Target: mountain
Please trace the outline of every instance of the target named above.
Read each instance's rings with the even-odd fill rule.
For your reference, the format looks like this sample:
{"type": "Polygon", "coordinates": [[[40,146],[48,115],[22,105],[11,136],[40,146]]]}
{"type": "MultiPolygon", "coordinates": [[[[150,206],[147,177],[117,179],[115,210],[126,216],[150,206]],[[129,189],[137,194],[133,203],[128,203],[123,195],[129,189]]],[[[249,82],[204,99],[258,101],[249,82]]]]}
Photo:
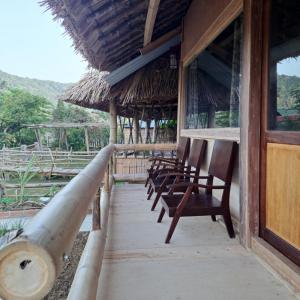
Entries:
{"type": "Polygon", "coordinates": [[[68,88],[73,84],[71,83],[62,83],[53,81],[33,79],[9,74],[0,70],[0,89],[11,88],[18,88],[26,90],[32,94],[44,97],[52,103],[56,103],[58,96],[64,92],[68,88]]]}

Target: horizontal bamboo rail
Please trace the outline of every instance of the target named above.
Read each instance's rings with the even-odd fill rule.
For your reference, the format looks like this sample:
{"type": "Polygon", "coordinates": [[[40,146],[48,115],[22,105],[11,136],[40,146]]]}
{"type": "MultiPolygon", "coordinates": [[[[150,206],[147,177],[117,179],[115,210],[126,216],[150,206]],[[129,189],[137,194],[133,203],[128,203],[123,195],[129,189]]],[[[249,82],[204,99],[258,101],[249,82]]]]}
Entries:
{"type": "Polygon", "coordinates": [[[84,169],[65,186],[60,192],[56,194],[52,201],[35,216],[29,224],[24,227],[23,232],[19,233],[13,238],[9,240],[5,247],[0,250],[0,296],[6,299],[41,299],[49,292],[61,270],[64,262],[68,255],[78,232],[81,224],[87,213],[88,209],[98,190],[105,173],[109,160],[114,150],[114,145],[110,144],[101,150],[88,166],[84,169]]]}
{"type": "Polygon", "coordinates": [[[117,151],[126,151],[130,150],[138,152],[139,151],[171,151],[176,150],[176,144],[166,143],[168,144],[116,144],[115,146],[117,151]]]}
{"type": "Polygon", "coordinates": [[[113,182],[113,174],[109,174],[109,170],[114,170],[114,166],[109,166],[109,162],[113,162],[112,158],[114,151],[132,150],[137,151],[171,151],[175,149],[175,144],[162,144],[116,145],[110,144],[101,150],[91,162],[58,193],[54,197],[47,206],[42,209],[23,230],[10,234],[0,241],[1,248],[0,253],[0,297],[8,300],[41,299],[49,292],[61,270],[64,262],[67,258],[82,222],[87,213],[89,207],[100,187],[104,178],[104,185],[102,194],[100,214],[101,224],[98,229],[91,232],[82,256],[69,294],[68,299],[81,299],[92,300],[96,298],[98,282],[104,253],[110,204],[110,193],[113,182]]]}

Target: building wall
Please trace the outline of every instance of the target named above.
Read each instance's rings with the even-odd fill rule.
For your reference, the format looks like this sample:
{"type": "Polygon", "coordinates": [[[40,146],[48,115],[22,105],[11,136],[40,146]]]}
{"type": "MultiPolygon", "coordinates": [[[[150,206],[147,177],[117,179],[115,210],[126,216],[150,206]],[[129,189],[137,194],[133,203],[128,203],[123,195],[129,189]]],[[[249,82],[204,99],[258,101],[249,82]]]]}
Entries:
{"type": "Polygon", "coordinates": [[[189,9],[184,19],[183,37],[182,50],[182,58],[184,59],[211,25],[218,17],[221,13],[232,0],[194,0],[191,4],[189,9]]]}
{"type": "MultiPolygon", "coordinates": [[[[231,213],[232,215],[235,220],[239,221],[240,217],[240,198],[239,177],[239,153],[237,152],[235,161],[235,165],[233,174],[231,190],[230,197],[230,205],[231,213]]],[[[201,174],[199,175],[206,175],[208,170],[211,157],[214,143],[213,139],[208,141],[205,163],[201,169],[201,174]]],[[[220,199],[222,193],[223,192],[219,190],[215,190],[213,193],[216,197],[220,199]]],[[[216,184],[221,184],[222,182],[218,180],[217,180],[213,183],[216,184]]]]}
{"type": "MultiPolygon", "coordinates": [[[[194,0],[191,5],[184,19],[183,26],[183,37],[181,49],[181,60],[179,80],[179,114],[178,121],[179,127],[178,131],[179,135],[184,128],[185,103],[184,94],[184,68],[190,60],[200,52],[221,32],[242,12],[242,0],[194,0]]],[[[232,183],[230,199],[230,207],[232,215],[236,220],[240,220],[240,211],[239,160],[239,156],[237,153],[232,183]]],[[[214,143],[214,139],[210,137],[209,139],[206,160],[202,170],[203,175],[207,172],[214,143]]],[[[192,131],[190,137],[206,139],[205,133],[199,131],[199,135],[195,134],[196,130],[192,131]]],[[[222,139],[225,136],[222,129],[220,129],[220,134],[214,138],[222,139]]],[[[189,136],[189,130],[184,130],[185,136],[189,136]]],[[[214,194],[219,198],[221,196],[219,191],[214,194]]],[[[234,140],[239,140],[239,132],[238,135],[234,140]]]]}

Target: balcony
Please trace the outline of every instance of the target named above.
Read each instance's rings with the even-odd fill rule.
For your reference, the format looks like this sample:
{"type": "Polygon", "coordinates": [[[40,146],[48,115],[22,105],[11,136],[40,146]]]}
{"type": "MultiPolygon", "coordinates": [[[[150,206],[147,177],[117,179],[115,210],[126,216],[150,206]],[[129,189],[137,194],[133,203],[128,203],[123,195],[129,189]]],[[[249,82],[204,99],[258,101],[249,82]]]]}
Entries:
{"type": "Polygon", "coordinates": [[[172,300],[177,299],[202,299],[215,300],[234,299],[253,300],[296,299],[288,289],[265,268],[255,256],[240,245],[238,239],[229,239],[225,228],[220,224],[211,222],[210,217],[193,217],[180,220],[170,244],[165,244],[164,240],[171,220],[167,216],[161,224],[156,223],[158,216],[158,209],[154,212],[150,211],[152,201],[146,201],[146,190],[142,184],[125,184],[120,186],[114,186],[112,192],[108,235],[101,274],[99,282],[97,299],[113,300],[152,299],[172,300]]]}
{"type": "Polygon", "coordinates": [[[82,256],[69,294],[68,299],[103,299],[107,300],[146,299],[206,299],[210,300],[237,299],[250,300],[297,299],[290,289],[267,269],[254,254],[241,246],[238,239],[229,239],[222,223],[215,223],[206,217],[191,217],[180,220],[170,244],[165,244],[164,240],[171,220],[166,217],[161,224],[157,224],[158,210],[150,212],[151,202],[146,200],[146,190],[143,184],[133,184],[125,183],[114,185],[113,180],[117,152],[128,150],[137,151],[149,151],[156,150],[169,151],[175,148],[174,144],[120,145],[111,144],[99,152],[92,162],[61,191],[51,201],[23,230],[14,233],[4,239],[0,251],[0,294],[5,299],[39,299],[48,293],[60,272],[78,231],[91,203],[93,203],[93,228],[82,256]],[[102,191],[100,200],[96,195],[100,187],[102,191]]]}

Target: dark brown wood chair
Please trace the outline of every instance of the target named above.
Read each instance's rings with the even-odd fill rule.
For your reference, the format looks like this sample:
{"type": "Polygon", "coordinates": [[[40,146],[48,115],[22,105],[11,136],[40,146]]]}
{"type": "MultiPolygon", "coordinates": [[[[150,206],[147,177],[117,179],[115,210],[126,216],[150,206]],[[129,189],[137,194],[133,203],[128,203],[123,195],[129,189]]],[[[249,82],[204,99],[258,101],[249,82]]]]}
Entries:
{"type": "MultiPolygon", "coordinates": [[[[176,152],[176,157],[174,158],[170,158],[158,157],[150,158],[150,161],[152,161],[151,167],[147,170],[148,174],[147,180],[146,181],[145,186],[146,188],[150,180],[150,178],[152,179],[156,178],[159,174],[160,170],[163,169],[167,168],[168,166],[172,166],[177,168],[179,169],[184,166],[187,158],[189,154],[190,146],[190,138],[182,137],[180,137],[176,152]]],[[[150,198],[153,193],[153,189],[152,191],[151,186],[149,186],[147,193],[151,196],[147,197],[150,199],[150,198]]]]}
{"type": "MultiPolygon", "coordinates": [[[[161,199],[162,207],[158,220],[159,224],[161,221],[166,211],[169,216],[173,218],[166,238],[165,242],[169,243],[180,217],[195,216],[205,216],[210,215],[213,221],[216,221],[216,215],[222,215],[230,238],[234,238],[235,234],[232,223],[229,204],[231,183],[237,145],[235,142],[230,141],[216,140],[214,146],[210,164],[208,172],[208,176],[205,176],[207,180],[206,184],[191,182],[193,183],[176,183],[170,186],[169,185],[170,191],[168,195],[162,195],[161,199]],[[212,191],[216,189],[223,190],[221,200],[214,197],[212,191]],[[225,183],[221,185],[214,185],[213,182],[215,177],[223,181],[225,183]],[[186,188],[186,192],[183,194],[173,194],[182,188],[186,188]]],[[[193,175],[187,175],[192,178],[193,178],[193,175]]]]}
{"type": "MultiPolygon", "coordinates": [[[[190,182],[191,178],[188,176],[178,176],[181,175],[194,175],[191,182],[197,183],[200,178],[199,175],[202,163],[203,163],[207,144],[207,140],[198,139],[194,139],[192,145],[190,153],[188,158],[187,165],[179,169],[175,166],[173,167],[169,166],[161,170],[156,178],[150,178],[149,182],[151,187],[154,192],[156,192],[156,196],[151,209],[153,212],[162,194],[169,191],[167,187],[169,184],[173,183],[177,177],[177,184],[179,181],[190,182]],[[178,175],[167,175],[171,173],[174,173],[178,175]]],[[[182,192],[185,192],[186,189],[183,188],[182,192]]]]}

